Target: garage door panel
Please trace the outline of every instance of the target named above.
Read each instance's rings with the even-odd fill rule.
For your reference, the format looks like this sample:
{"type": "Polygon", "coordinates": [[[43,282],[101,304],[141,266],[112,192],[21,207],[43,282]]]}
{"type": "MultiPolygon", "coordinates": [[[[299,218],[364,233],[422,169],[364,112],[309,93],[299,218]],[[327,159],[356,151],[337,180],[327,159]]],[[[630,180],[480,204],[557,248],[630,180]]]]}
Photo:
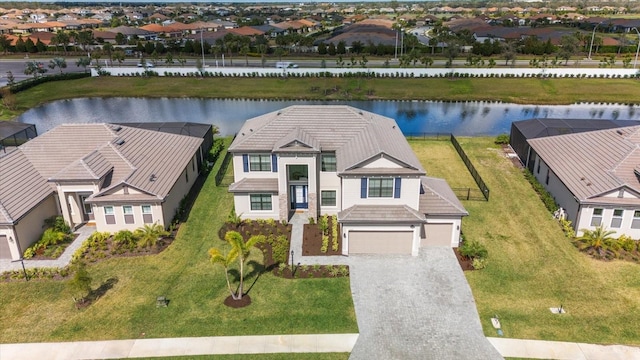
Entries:
{"type": "Polygon", "coordinates": [[[433,223],[429,224],[424,224],[425,237],[421,241],[421,246],[446,246],[451,247],[451,239],[453,228],[453,223],[433,223]]]}
{"type": "Polygon", "coordinates": [[[413,232],[409,231],[402,232],[382,231],[349,231],[349,254],[411,254],[412,250],[413,236],[413,232]]]}

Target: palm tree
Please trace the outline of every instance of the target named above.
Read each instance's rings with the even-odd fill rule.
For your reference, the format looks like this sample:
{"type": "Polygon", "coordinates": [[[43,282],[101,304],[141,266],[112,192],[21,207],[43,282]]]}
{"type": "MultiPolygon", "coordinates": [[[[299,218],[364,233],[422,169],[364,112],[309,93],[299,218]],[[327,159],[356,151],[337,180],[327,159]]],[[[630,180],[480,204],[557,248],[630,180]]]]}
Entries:
{"type": "Polygon", "coordinates": [[[246,261],[251,249],[258,243],[264,241],[265,237],[261,235],[252,236],[249,240],[245,242],[241,234],[236,231],[230,231],[225,234],[225,240],[231,246],[231,250],[225,255],[219,250],[215,248],[210,249],[209,253],[212,263],[217,264],[222,264],[225,268],[225,275],[232,299],[237,300],[241,300],[243,295],[244,273],[244,264],[246,261]],[[228,269],[230,264],[237,259],[239,264],[239,286],[235,292],[231,290],[230,283],[228,276],[228,269]]]}
{"type": "Polygon", "coordinates": [[[582,229],[583,235],[575,239],[581,243],[580,250],[594,251],[601,256],[605,254],[609,247],[611,243],[616,240],[611,236],[617,232],[612,230],[607,230],[601,225],[592,230],[582,229]]]}
{"type": "Polygon", "coordinates": [[[62,69],[67,68],[67,64],[65,59],[61,57],[57,58],[52,59],[48,65],[49,68],[53,70],[57,67],[59,70],[61,75],[62,73],[62,69]]]}
{"type": "Polygon", "coordinates": [[[135,232],[135,234],[138,238],[138,245],[141,247],[148,247],[155,246],[159,238],[168,234],[160,224],[155,223],[154,225],[145,224],[144,227],[138,228],[135,232]]]}
{"type": "Polygon", "coordinates": [[[76,66],[80,67],[84,67],[85,71],[85,73],[87,68],[91,63],[91,59],[88,57],[80,57],[76,62],[76,66]]]}

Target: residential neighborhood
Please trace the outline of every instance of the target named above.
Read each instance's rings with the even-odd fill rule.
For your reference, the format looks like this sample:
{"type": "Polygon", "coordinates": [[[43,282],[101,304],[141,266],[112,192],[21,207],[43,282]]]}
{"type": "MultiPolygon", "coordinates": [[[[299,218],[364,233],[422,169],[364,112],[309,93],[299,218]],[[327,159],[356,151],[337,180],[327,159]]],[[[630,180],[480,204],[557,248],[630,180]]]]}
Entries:
{"type": "Polygon", "coordinates": [[[620,1],[478,3],[394,2],[235,3],[42,3],[0,3],[0,359],[55,359],[182,358],[367,360],[374,359],[640,359],[640,156],[640,5],[620,1]]]}

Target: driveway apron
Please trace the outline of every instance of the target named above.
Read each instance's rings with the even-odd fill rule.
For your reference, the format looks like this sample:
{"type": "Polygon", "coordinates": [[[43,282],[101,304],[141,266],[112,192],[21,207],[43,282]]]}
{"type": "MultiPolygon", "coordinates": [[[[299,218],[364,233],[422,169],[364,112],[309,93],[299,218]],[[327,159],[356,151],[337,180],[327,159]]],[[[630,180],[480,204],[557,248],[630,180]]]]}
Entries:
{"type": "Polygon", "coordinates": [[[422,248],[418,257],[395,255],[372,255],[350,256],[350,270],[351,286],[360,335],[350,356],[351,360],[388,359],[503,359],[483,334],[474,300],[469,286],[451,248],[439,247],[422,248]]]}

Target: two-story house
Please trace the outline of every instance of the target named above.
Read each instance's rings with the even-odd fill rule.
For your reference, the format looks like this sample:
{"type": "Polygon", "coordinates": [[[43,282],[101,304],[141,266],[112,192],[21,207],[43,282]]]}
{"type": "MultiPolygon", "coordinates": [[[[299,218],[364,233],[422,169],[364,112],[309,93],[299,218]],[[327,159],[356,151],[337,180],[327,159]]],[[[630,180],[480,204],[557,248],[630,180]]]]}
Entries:
{"type": "Polygon", "coordinates": [[[236,212],[246,219],[274,218],[287,221],[294,212],[302,212],[313,219],[324,214],[337,215],[342,230],[343,254],[366,253],[400,253],[417,255],[419,248],[424,245],[458,246],[459,241],[461,218],[468,214],[444,180],[425,177],[426,173],[399,128],[395,120],[348,106],[326,106],[301,105],[293,106],[246,121],[229,148],[233,155],[234,181],[228,189],[233,193],[236,212]]]}

